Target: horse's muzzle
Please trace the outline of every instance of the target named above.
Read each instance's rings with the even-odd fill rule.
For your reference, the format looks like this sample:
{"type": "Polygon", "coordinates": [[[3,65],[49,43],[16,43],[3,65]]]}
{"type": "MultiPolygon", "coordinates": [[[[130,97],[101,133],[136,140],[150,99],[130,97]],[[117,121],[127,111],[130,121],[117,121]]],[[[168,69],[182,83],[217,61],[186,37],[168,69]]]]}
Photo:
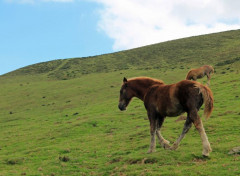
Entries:
{"type": "Polygon", "coordinates": [[[126,110],[126,106],[124,104],[120,103],[119,102],[118,108],[122,111],[126,110]]]}

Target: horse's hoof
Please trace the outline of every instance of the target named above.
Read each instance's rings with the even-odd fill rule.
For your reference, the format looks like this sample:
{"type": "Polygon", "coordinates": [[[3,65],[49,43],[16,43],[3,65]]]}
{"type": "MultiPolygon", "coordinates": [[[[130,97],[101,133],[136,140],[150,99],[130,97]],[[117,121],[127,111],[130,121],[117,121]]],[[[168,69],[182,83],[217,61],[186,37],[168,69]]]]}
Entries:
{"type": "Polygon", "coordinates": [[[147,152],[147,154],[149,154],[155,152],[155,150],[149,149],[147,152]]]}
{"type": "Polygon", "coordinates": [[[152,151],[148,151],[145,153],[149,154],[153,152],[152,151]]]}
{"type": "Polygon", "coordinates": [[[209,147],[209,151],[212,152],[212,149],[210,145],[209,147]]]}
{"type": "Polygon", "coordinates": [[[202,155],[206,157],[207,157],[211,154],[209,153],[212,152],[212,150],[210,146],[206,147],[208,148],[203,149],[202,155]]]}
{"type": "Polygon", "coordinates": [[[170,147],[171,150],[175,150],[179,147],[178,146],[175,142],[172,147],[170,147]]]}
{"type": "Polygon", "coordinates": [[[171,143],[167,140],[165,140],[164,142],[165,144],[169,144],[171,143]]]}
{"type": "Polygon", "coordinates": [[[170,149],[172,147],[167,143],[165,143],[162,145],[164,149],[170,149]]]}
{"type": "Polygon", "coordinates": [[[202,152],[202,156],[205,157],[209,157],[210,153],[208,152],[209,153],[205,152],[202,152]]]}

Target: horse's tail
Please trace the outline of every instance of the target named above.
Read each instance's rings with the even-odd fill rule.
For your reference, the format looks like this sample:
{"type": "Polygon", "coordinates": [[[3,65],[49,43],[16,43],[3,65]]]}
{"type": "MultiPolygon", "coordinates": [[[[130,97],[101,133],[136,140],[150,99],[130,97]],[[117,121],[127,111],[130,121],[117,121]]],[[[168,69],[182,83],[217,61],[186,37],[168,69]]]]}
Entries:
{"type": "Polygon", "coordinates": [[[187,75],[185,79],[187,80],[191,80],[191,75],[192,77],[191,72],[193,71],[190,70],[187,74],[187,75]]]}
{"type": "Polygon", "coordinates": [[[210,116],[213,110],[213,104],[214,100],[213,98],[213,94],[210,88],[199,83],[196,83],[195,86],[199,89],[199,93],[201,93],[203,97],[204,105],[205,103],[204,111],[204,115],[207,120],[210,116]]]}
{"type": "Polygon", "coordinates": [[[211,66],[210,65],[211,69],[211,73],[214,74],[214,70],[215,71],[213,67],[211,66]]]}

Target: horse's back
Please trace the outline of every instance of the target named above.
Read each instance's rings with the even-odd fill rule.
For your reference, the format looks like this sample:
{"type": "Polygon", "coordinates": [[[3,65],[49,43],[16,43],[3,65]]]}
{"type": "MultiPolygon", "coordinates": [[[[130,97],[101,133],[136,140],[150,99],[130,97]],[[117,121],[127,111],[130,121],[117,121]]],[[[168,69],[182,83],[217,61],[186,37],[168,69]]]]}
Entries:
{"type": "Polygon", "coordinates": [[[195,85],[197,85],[201,84],[195,81],[185,80],[184,80],[182,81],[181,81],[176,84],[177,88],[176,96],[179,100],[180,104],[184,107],[183,108],[187,110],[189,107],[190,106],[197,106],[195,107],[200,108],[202,106],[203,102],[202,96],[199,91],[198,87],[195,85]]]}

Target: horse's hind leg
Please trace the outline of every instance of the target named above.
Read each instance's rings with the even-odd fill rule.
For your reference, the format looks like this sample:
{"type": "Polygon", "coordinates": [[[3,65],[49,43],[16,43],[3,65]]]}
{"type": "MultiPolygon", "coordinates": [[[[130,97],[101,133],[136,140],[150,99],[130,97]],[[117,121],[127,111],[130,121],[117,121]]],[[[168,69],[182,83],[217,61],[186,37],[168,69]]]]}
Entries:
{"type": "Polygon", "coordinates": [[[184,127],[181,134],[177,140],[170,149],[172,150],[176,150],[178,147],[181,141],[184,137],[191,127],[192,126],[192,122],[189,116],[189,114],[185,122],[184,127]]]}
{"type": "Polygon", "coordinates": [[[211,77],[209,72],[207,75],[206,73],[207,77],[207,85],[209,88],[210,84],[210,79],[211,77]]]}
{"type": "Polygon", "coordinates": [[[170,147],[169,143],[171,143],[162,137],[164,136],[161,135],[160,129],[163,123],[164,119],[164,117],[160,117],[162,118],[158,118],[157,121],[157,128],[156,133],[161,146],[165,149],[171,148],[170,147]]]}
{"type": "Polygon", "coordinates": [[[195,118],[193,122],[195,126],[195,127],[198,131],[200,135],[202,141],[203,149],[202,155],[207,156],[209,156],[209,154],[212,150],[206,134],[201,120],[199,116],[197,114],[197,118],[195,118]]]}

